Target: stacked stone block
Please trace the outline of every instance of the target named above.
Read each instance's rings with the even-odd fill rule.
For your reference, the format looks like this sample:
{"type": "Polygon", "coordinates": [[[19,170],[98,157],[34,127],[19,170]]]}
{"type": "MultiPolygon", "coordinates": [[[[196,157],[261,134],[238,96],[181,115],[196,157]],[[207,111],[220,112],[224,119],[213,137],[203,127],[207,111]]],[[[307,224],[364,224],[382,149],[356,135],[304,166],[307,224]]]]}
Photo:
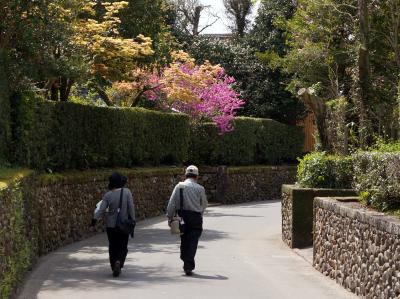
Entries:
{"type": "Polygon", "coordinates": [[[347,289],[364,298],[400,298],[400,219],[389,216],[363,208],[359,203],[351,203],[339,202],[329,198],[316,198],[314,205],[315,212],[314,227],[315,231],[314,238],[314,267],[325,275],[330,277],[347,289]]]}

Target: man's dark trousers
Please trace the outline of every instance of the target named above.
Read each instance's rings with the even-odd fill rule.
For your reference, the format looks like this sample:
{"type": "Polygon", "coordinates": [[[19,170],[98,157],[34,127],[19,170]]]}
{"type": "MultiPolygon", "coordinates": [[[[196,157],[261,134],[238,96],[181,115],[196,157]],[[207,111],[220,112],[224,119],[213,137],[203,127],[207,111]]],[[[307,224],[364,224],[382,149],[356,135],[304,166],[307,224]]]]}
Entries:
{"type": "Polygon", "coordinates": [[[203,221],[201,213],[194,212],[190,211],[183,211],[182,216],[184,223],[183,228],[182,226],[183,233],[181,236],[181,245],[180,249],[181,253],[180,259],[184,262],[184,270],[188,270],[191,271],[195,269],[195,257],[198,245],[199,239],[202,233],[203,228],[202,227],[203,221]]]}

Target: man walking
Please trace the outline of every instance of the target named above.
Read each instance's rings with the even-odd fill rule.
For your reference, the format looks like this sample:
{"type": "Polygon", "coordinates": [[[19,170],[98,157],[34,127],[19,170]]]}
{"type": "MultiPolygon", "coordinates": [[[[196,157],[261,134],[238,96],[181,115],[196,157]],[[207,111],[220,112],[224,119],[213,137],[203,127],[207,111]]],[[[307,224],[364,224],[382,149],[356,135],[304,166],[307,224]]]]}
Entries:
{"type": "Polygon", "coordinates": [[[167,209],[167,217],[168,215],[169,225],[177,212],[182,221],[181,228],[181,245],[180,249],[181,253],[180,258],[184,262],[183,269],[186,275],[190,276],[195,268],[195,257],[199,239],[202,233],[203,227],[203,214],[208,204],[204,187],[197,183],[199,172],[196,166],[190,165],[185,172],[186,180],[176,185],[169,201],[167,209]]]}

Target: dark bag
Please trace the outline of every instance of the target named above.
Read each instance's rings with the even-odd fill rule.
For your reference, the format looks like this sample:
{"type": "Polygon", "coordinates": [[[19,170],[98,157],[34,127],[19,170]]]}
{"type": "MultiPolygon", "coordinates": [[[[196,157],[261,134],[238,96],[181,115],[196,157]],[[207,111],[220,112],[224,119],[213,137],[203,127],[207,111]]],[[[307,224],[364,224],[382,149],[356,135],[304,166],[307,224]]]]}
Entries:
{"type": "Polygon", "coordinates": [[[183,190],[181,187],[180,192],[180,209],[178,210],[178,214],[181,218],[182,219],[180,223],[180,230],[182,234],[186,231],[190,229],[197,229],[202,230],[203,221],[202,214],[198,212],[183,209],[183,204],[184,198],[183,194],[183,190]]]}
{"type": "Polygon", "coordinates": [[[121,188],[121,192],[120,196],[119,207],[117,213],[116,228],[120,233],[128,235],[131,234],[131,236],[134,232],[135,227],[136,223],[131,217],[128,210],[128,202],[127,205],[127,213],[128,217],[126,219],[122,219],[121,212],[122,202],[123,192],[123,188],[121,188]]]}

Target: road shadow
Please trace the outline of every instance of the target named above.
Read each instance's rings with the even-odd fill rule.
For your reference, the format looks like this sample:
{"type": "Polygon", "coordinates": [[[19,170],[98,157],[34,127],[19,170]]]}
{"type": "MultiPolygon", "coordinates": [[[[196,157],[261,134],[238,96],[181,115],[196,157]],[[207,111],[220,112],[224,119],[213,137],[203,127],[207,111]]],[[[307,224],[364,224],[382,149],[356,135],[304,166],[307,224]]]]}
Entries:
{"type": "MultiPolygon", "coordinates": [[[[144,228],[137,231],[133,240],[130,240],[129,247],[130,252],[153,253],[160,253],[160,252],[173,254],[177,254],[176,247],[172,248],[168,245],[174,244],[178,244],[180,241],[180,237],[176,235],[171,235],[169,229],[149,228],[144,228]]],[[[229,234],[225,232],[216,230],[205,229],[202,234],[200,242],[205,242],[218,240],[228,238],[229,234]]]]}
{"type": "MultiPolygon", "coordinates": [[[[145,266],[137,264],[138,255],[163,253],[175,255],[178,263],[179,259],[179,236],[169,234],[169,229],[150,227],[143,227],[138,229],[133,240],[129,241],[129,251],[126,262],[126,266],[119,278],[112,278],[108,257],[108,242],[105,234],[99,235],[86,240],[69,245],[42,258],[37,267],[29,274],[30,280],[28,292],[30,297],[20,296],[21,299],[36,298],[39,291],[54,291],[62,289],[83,289],[87,290],[104,289],[132,288],[155,283],[174,283],[182,279],[180,272],[171,275],[171,268],[160,265],[145,266]]],[[[220,231],[207,229],[203,231],[201,242],[213,241],[229,237],[227,233],[220,231]]],[[[204,280],[226,280],[226,277],[219,275],[211,276],[196,274],[196,278],[204,280]]]]}
{"type": "Polygon", "coordinates": [[[229,278],[225,276],[219,275],[202,275],[194,272],[192,276],[188,276],[184,275],[183,276],[191,278],[199,279],[210,280],[228,280],[229,278]]]}
{"type": "Polygon", "coordinates": [[[248,218],[262,218],[265,216],[253,215],[235,214],[226,213],[222,213],[211,211],[206,214],[206,217],[231,217],[248,218]]]}
{"type": "Polygon", "coordinates": [[[260,206],[264,207],[264,208],[269,206],[273,207],[273,205],[277,203],[281,203],[281,200],[267,200],[263,201],[259,201],[243,203],[229,205],[221,206],[222,207],[232,207],[251,208],[259,208],[260,206]]]}

